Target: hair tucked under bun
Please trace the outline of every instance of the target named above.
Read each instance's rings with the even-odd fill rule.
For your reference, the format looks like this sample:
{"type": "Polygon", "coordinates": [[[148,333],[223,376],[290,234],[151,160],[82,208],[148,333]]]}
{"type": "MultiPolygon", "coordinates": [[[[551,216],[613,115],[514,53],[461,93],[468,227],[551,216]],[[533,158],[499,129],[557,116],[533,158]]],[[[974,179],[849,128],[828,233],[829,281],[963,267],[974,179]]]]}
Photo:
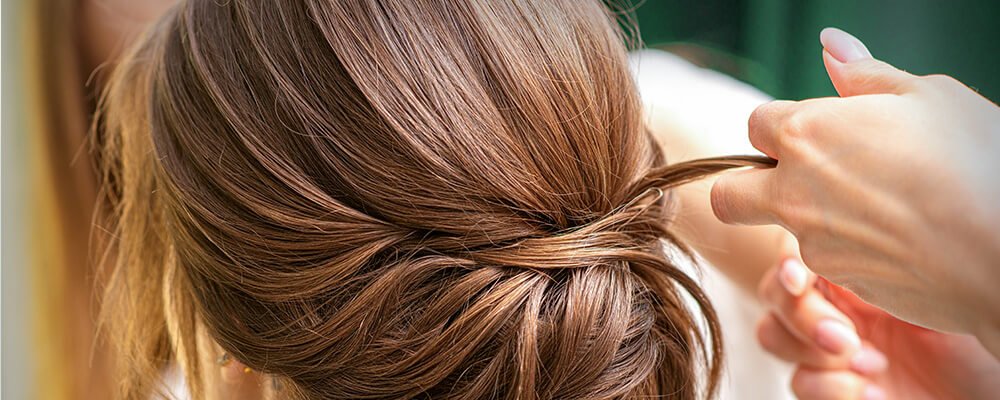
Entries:
{"type": "Polygon", "coordinates": [[[100,120],[109,193],[117,206],[117,266],[105,300],[108,331],[122,354],[123,397],[149,397],[163,364],[174,358],[182,365],[195,397],[213,397],[202,360],[215,358],[196,337],[206,332],[222,349],[254,369],[282,377],[282,396],[313,398],[613,399],[650,397],[688,399],[698,396],[699,371],[707,376],[705,395],[711,394],[719,375],[721,343],[715,314],[697,284],[673,266],[664,252],[663,239],[677,244],[668,229],[667,188],[716,171],[754,162],[738,158],[665,166],[656,144],[641,126],[639,102],[626,65],[624,43],[610,14],[599,0],[411,1],[205,1],[185,1],[164,19],[115,73],[100,120]],[[688,310],[679,290],[690,292],[700,309],[688,310]],[[707,319],[707,331],[699,331],[699,313],[707,319]]]}

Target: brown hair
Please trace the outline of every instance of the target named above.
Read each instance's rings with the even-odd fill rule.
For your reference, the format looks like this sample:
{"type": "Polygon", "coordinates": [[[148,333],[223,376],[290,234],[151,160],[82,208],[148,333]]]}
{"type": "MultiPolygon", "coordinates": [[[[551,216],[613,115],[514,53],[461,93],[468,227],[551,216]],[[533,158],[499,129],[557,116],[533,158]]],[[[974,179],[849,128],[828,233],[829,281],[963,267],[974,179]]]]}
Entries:
{"type": "Polygon", "coordinates": [[[114,74],[101,114],[108,193],[116,207],[116,266],[107,290],[105,320],[122,357],[122,395],[128,398],[149,396],[169,359],[180,362],[195,398],[212,396],[203,379],[209,356],[197,335],[206,335],[247,366],[283,379],[280,395],[291,398],[494,398],[527,399],[696,398],[700,373],[708,377],[703,395],[712,395],[720,374],[721,342],[717,317],[698,284],[669,261],[662,240],[684,247],[670,233],[667,189],[726,168],[767,164],[766,159],[739,156],[665,166],[660,150],[641,124],[640,104],[626,65],[625,45],[609,11],[598,0],[410,1],[186,1],[170,12],[114,74]],[[691,295],[708,325],[704,331],[681,291],[691,295]]]}

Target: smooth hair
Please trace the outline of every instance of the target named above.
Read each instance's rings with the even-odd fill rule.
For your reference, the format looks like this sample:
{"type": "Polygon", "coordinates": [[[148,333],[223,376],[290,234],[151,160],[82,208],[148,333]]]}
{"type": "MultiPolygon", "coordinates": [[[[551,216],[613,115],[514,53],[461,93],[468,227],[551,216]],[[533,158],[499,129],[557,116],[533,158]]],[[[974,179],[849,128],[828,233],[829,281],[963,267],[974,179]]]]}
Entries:
{"type": "Polygon", "coordinates": [[[674,265],[668,246],[690,254],[670,231],[670,188],[728,168],[772,165],[765,157],[729,157],[667,165],[655,140],[642,124],[641,107],[626,61],[626,44],[612,12],[599,0],[194,1],[180,3],[153,28],[113,75],[96,126],[101,132],[106,192],[115,207],[115,267],[105,295],[103,319],[110,342],[118,345],[121,397],[151,397],[168,362],[178,362],[195,398],[213,397],[208,371],[223,352],[280,381],[278,398],[633,399],[644,398],[691,399],[713,395],[721,373],[722,343],[717,316],[698,283],[674,265]]]}

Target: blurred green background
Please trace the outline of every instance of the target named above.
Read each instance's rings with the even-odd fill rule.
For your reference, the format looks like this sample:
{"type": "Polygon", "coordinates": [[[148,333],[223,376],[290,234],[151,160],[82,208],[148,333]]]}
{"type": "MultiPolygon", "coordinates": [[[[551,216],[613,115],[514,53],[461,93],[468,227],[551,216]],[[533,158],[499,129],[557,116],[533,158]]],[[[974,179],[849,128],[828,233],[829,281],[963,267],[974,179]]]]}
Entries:
{"type": "Polygon", "coordinates": [[[819,31],[829,26],[841,28],[862,40],[875,57],[915,74],[943,73],[953,76],[996,103],[1000,97],[1000,1],[888,0],[857,1],[817,0],[788,1],[774,0],[717,0],[695,1],[667,0],[632,0],[631,14],[638,24],[645,46],[667,48],[705,66],[722,71],[757,87],[777,98],[794,100],[837,95],[823,69],[819,31]]]}

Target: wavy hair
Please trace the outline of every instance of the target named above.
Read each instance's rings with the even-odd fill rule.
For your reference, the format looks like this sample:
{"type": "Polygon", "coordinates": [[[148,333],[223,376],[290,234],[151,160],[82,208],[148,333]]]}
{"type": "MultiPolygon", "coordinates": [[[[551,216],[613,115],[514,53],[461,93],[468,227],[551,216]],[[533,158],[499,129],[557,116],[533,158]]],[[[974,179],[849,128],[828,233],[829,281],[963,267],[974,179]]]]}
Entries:
{"type": "Polygon", "coordinates": [[[163,369],[171,360],[180,364],[195,398],[212,398],[211,362],[224,352],[281,382],[278,398],[631,399],[645,398],[688,399],[712,396],[719,378],[722,353],[718,319],[698,283],[676,267],[664,244],[686,249],[670,231],[669,188],[727,168],[771,164],[766,158],[730,157],[668,165],[641,121],[641,106],[626,64],[626,44],[612,13],[598,0],[191,1],[178,5],[155,26],[113,74],[96,127],[101,130],[106,192],[115,206],[115,265],[104,301],[105,330],[118,349],[122,398],[146,398],[157,390],[163,369]]]}

